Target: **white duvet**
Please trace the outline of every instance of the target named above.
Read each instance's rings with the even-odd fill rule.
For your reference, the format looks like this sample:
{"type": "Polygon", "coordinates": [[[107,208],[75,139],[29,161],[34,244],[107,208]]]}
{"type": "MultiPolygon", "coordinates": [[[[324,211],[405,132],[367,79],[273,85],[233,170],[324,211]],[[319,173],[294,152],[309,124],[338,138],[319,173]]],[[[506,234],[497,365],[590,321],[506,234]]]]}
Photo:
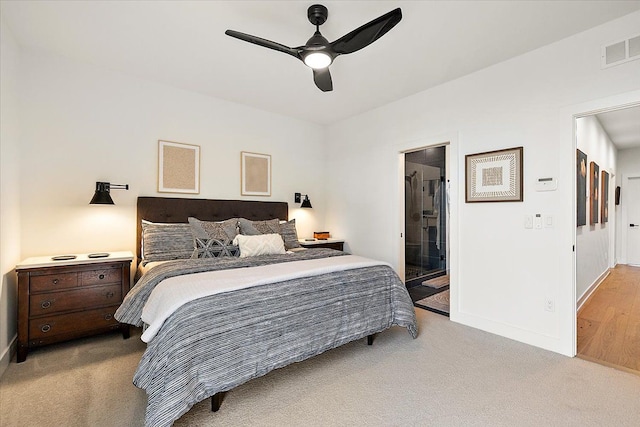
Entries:
{"type": "Polygon", "coordinates": [[[168,278],[159,283],[151,293],[143,309],[141,318],[147,326],[141,338],[145,342],[150,342],[155,336],[167,318],[181,306],[196,299],[220,293],[304,277],[310,277],[332,272],[389,264],[382,262],[354,255],[342,256],[289,262],[252,267],[198,273],[168,278]]]}

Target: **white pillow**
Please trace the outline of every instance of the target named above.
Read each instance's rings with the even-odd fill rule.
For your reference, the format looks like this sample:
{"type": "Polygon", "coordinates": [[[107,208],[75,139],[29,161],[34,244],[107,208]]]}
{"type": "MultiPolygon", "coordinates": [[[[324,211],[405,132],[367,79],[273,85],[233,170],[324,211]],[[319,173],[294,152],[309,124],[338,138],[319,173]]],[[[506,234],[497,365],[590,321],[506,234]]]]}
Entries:
{"type": "Polygon", "coordinates": [[[238,246],[240,250],[240,258],[245,257],[272,254],[285,254],[284,242],[280,234],[244,235],[239,234],[233,239],[233,244],[238,246]]]}

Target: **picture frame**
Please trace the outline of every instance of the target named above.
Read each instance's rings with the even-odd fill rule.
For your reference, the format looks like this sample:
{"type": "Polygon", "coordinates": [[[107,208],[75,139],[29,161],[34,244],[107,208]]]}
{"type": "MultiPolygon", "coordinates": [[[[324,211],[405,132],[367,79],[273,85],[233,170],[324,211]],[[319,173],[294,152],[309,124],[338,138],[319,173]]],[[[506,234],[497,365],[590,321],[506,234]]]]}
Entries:
{"type": "Polygon", "coordinates": [[[577,177],[576,188],[577,193],[576,195],[577,227],[586,225],[587,186],[586,182],[587,172],[587,155],[577,148],[576,163],[576,173],[577,177]]]}
{"type": "Polygon", "coordinates": [[[599,197],[599,167],[593,160],[590,164],[590,206],[590,225],[593,225],[599,223],[599,205],[598,201],[599,197]]]}
{"type": "Polygon", "coordinates": [[[241,151],[241,195],[246,196],[271,196],[271,155],[265,154],[241,151]]]}
{"type": "Polygon", "coordinates": [[[523,202],[523,147],[515,147],[508,149],[465,155],[465,203],[484,202],[523,202]]]}
{"type": "Polygon", "coordinates": [[[158,140],[158,192],[173,193],[178,193],[199,194],[200,190],[200,146],[164,140],[158,140]]]}
{"type": "Polygon", "coordinates": [[[608,223],[608,210],[609,188],[609,174],[605,171],[601,171],[601,194],[600,203],[601,207],[600,218],[602,224],[608,223]]]}

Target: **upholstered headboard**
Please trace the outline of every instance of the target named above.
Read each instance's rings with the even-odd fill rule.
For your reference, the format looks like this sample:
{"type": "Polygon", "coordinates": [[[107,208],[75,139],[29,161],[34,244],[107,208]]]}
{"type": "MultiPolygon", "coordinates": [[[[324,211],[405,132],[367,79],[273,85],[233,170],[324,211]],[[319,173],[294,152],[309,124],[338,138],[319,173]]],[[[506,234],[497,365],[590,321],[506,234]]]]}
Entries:
{"type": "Polygon", "coordinates": [[[252,220],[264,220],[277,218],[281,220],[288,220],[288,206],[287,202],[199,199],[152,197],[138,197],[137,204],[137,224],[136,247],[138,260],[141,260],[141,244],[142,232],[141,219],[159,223],[188,223],[188,217],[193,217],[206,221],[219,221],[231,218],[246,218],[252,220]]]}

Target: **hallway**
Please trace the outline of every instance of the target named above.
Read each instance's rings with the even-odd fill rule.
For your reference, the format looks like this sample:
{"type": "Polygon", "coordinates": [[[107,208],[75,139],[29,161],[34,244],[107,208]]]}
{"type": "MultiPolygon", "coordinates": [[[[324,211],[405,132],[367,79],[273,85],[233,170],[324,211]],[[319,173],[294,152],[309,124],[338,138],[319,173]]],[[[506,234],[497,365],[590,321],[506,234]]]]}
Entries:
{"type": "Polygon", "coordinates": [[[589,299],[578,312],[577,325],[577,356],[584,359],[640,374],[640,267],[635,267],[624,265],[617,265],[589,299]]]}

